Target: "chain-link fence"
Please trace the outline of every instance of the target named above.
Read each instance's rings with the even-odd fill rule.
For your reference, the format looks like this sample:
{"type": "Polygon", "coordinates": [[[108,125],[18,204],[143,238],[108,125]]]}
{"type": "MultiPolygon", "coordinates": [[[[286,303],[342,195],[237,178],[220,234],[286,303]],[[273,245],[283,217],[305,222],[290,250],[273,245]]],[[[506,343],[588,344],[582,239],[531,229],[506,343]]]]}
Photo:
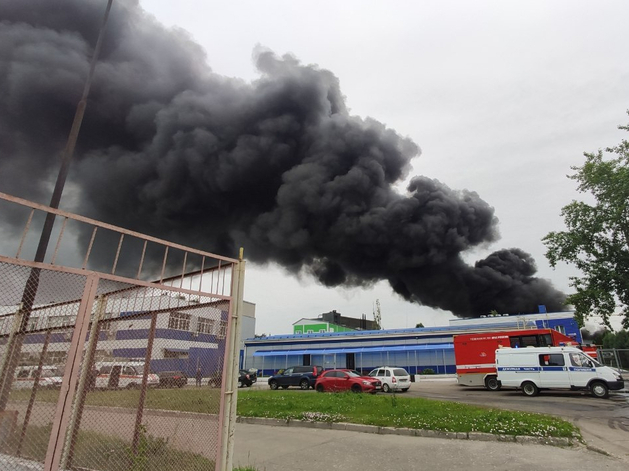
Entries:
{"type": "Polygon", "coordinates": [[[33,209],[25,219],[23,236],[16,238],[17,256],[7,257],[6,244],[0,253],[0,470],[44,469],[113,470],[224,470],[228,450],[224,430],[233,430],[233,407],[229,399],[234,376],[232,370],[237,357],[235,335],[237,331],[235,291],[241,281],[241,262],[190,249],[64,213],[57,229],[57,245],[51,261],[38,263],[23,259],[38,211],[56,212],[0,194],[0,203],[14,203],[33,209]],[[89,235],[83,244],[74,240],[74,245],[86,247],[79,267],[59,265],[59,255],[64,253],[64,238],[81,233],[89,235]],[[105,243],[97,249],[97,229],[108,231],[104,239],[117,242],[109,253],[113,267],[110,274],[90,269],[90,264],[103,265],[105,243]],[[142,254],[137,254],[135,268],[129,262],[134,253],[124,247],[132,238],[142,254]],[[156,263],[146,244],[159,245],[164,256],[156,263]],[[68,222],[79,222],[94,229],[68,230],[68,222]],[[137,274],[135,279],[119,276],[116,268],[137,274]],[[141,279],[144,270],[146,279],[156,272],[156,281],[141,279]],[[172,266],[180,271],[174,276],[172,266]]]}
{"type": "Polygon", "coordinates": [[[598,360],[604,364],[611,367],[623,370],[629,373],[629,349],[598,349],[598,360]]]}

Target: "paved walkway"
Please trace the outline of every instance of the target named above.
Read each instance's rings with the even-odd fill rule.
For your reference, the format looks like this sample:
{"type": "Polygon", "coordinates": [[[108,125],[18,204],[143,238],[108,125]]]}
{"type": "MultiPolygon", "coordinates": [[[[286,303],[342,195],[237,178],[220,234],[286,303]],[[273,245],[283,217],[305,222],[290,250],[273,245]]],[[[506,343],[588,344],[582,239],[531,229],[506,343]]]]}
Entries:
{"type": "Polygon", "coordinates": [[[294,470],[301,471],[380,469],[393,469],[401,471],[466,469],[477,470],[529,471],[533,469],[560,471],[573,471],[577,469],[590,469],[616,471],[627,471],[628,462],[581,447],[568,448],[528,443],[524,443],[418,437],[398,435],[385,435],[319,428],[299,428],[237,423],[235,436],[234,467],[252,466],[258,471],[294,470]]]}

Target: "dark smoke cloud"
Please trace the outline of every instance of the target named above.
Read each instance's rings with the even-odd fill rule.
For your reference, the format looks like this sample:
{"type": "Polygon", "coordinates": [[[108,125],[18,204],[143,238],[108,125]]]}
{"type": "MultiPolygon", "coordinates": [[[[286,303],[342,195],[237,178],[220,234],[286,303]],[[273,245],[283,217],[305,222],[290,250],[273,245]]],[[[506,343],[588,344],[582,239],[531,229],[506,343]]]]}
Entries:
{"type": "MultiPolygon", "coordinates": [[[[416,144],[376,121],[349,115],[337,78],[331,72],[258,48],[253,56],[261,78],[251,83],[223,77],[209,70],[203,51],[181,31],[166,29],[141,10],[137,2],[117,0],[113,7],[70,177],[80,196],[75,211],[114,224],[233,257],[239,246],[245,246],[248,259],[258,263],[277,262],[293,273],[311,272],[325,286],[366,286],[385,278],[403,298],[466,316],[480,315],[495,309],[501,312],[535,312],[539,303],[553,310],[563,309],[564,296],[545,281],[534,277],[537,268],[529,255],[518,249],[502,250],[469,267],[460,257],[466,250],[498,239],[495,211],[473,191],[455,191],[433,179],[415,176],[402,196],[392,186],[407,176],[410,160],[421,152],[416,144]]],[[[47,203],[58,162],[84,81],[106,2],[100,0],[0,0],[0,151],[0,185],[3,191],[47,203]]]]}

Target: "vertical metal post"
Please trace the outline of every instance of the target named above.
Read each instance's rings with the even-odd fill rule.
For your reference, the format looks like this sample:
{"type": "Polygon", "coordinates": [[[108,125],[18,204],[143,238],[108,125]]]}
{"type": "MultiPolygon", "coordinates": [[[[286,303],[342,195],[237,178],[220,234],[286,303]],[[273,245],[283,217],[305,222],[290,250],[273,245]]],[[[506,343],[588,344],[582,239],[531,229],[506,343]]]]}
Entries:
{"type": "Polygon", "coordinates": [[[95,314],[92,321],[88,342],[86,349],[86,355],[83,361],[79,383],[77,389],[77,395],[74,403],[66,440],[66,446],[62,457],[61,464],[61,469],[71,469],[76,444],[80,427],[87,392],[86,387],[87,380],[91,377],[90,373],[94,362],[94,358],[100,331],[100,321],[106,312],[107,298],[101,295],[99,296],[95,314]]]}
{"type": "Polygon", "coordinates": [[[63,452],[66,447],[66,437],[71,414],[67,412],[75,402],[75,398],[80,374],[80,366],[83,356],[83,347],[88,330],[90,313],[91,313],[98,285],[98,276],[88,274],[82,299],[79,308],[69,350],[62,384],[57,404],[44,465],[43,471],[58,471],[63,452]]]}
{"type": "Polygon", "coordinates": [[[243,251],[241,247],[239,255],[239,261],[233,269],[232,278],[232,300],[229,314],[231,318],[228,334],[226,362],[225,382],[223,386],[224,395],[221,413],[221,434],[219,446],[220,457],[216,461],[216,471],[232,471],[234,436],[236,421],[238,365],[241,328],[241,321],[243,306],[244,283],[245,263],[243,259],[243,251]]]}
{"type": "Polygon", "coordinates": [[[157,319],[157,314],[153,313],[151,318],[151,322],[147,345],[145,356],[145,361],[144,365],[142,382],[138,407],[135,424],[132,446],[133,454],[137,454],[142,424],[144,406],[148,384],[148,375],[150,372],[150,363],[152,355],[152,350],[156,331],[157,319]]]}

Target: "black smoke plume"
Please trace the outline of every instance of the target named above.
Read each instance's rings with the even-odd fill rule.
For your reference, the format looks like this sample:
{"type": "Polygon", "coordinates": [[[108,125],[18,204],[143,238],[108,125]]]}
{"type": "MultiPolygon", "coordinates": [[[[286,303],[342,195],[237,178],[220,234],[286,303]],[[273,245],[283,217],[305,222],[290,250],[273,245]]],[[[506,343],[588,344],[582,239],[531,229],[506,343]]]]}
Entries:
{"type": "MultiPolygon", "coordinates": [[[[238,246],[245,246],[248,259],[256,263],[277,262],[293,273],[311,272],[325,286],[358,286],[387,279],[394,290],[408,300],[447,310],[461,316],[475,316],[490,312],[535,312],[539,303],[555,311],[563,308],[564,295],[534,275],[537,270],[531,257],[520,249],[501,250],[470,267],[460,257],[466,250],[498,239],[495,211],[473,191],[454,191],[432,178],[414,177],[403,195],[393,186],[407,176],[410,160],[421,153],[417,145],[377,121],[349,115],[337,78],[331,72],[258,48],[253,56],[261,78],[251,83],[220,76],[209,69],[203,50],[181,30],[167,29],[141,9],[137,1],[116,0],[113,7],[68,183],[75,193],[73,211],[120,226],[225,255],[236,256],[238,246]]],[[[59,163],[57,156],[64,145],[83,86],[106,3],[102,0],[0,0],[0,189],[47,204],[59,163]]]]}

